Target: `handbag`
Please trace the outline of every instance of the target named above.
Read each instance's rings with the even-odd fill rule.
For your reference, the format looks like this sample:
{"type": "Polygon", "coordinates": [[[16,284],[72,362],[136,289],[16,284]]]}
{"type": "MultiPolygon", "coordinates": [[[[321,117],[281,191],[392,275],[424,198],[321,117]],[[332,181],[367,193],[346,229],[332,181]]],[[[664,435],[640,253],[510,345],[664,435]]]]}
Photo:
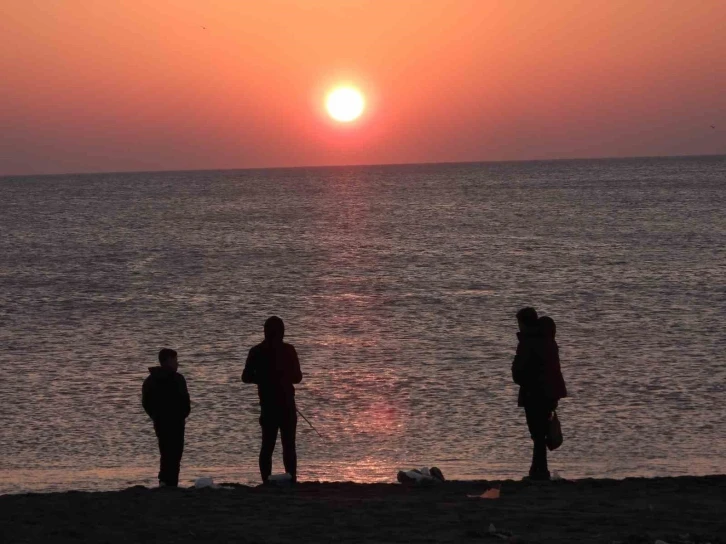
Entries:
{"type": "Polygon", "coordinates": [[[548,426],[546,440],[546,445],[550,451],[557,449],[563,444],[563,436],[560,422],[556,412],[554,410],[548,421],[548,426]]]}

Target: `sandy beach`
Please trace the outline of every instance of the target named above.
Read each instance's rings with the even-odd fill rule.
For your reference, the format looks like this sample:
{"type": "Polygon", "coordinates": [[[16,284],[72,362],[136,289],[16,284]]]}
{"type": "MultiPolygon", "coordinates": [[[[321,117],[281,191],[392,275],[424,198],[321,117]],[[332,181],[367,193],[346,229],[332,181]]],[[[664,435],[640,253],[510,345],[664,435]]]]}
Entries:
{"type": "Polygon", "coordinates": [[[519,482],[449,482],[432,487],[411,487],[395,484],[302,483],[293,488],[250,487],[231,484],[221,489],[151,489],[136,487],[116,492],[75,492],[0,496],[0,532],[3,542],[112,542],[406,542],[651,543],[660,540],[669,543],[726,543],[726,476],[645,479],[564,481],[541,483],[519,482]],[[493,487],[500,487],[500,499],[471,498],[493,487]]]}

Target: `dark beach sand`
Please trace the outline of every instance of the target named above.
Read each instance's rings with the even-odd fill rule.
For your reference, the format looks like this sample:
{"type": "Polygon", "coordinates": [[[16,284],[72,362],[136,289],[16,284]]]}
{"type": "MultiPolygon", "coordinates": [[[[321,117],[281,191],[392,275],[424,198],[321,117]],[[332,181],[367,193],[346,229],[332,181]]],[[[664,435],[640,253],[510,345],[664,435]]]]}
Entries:
{"type": "Polygon", "coordinates": [[[303,483],[294,488],[255,488],[235,485],[232,489],[183,490],[132,488],[118,492],[33,494],[0,496],[0,539],[3,543],[26,542],[107,542],[111,543],[160,542],[436,542],[647,543],[660,539],[668,543],[726,543],[726,476],[644,479],[563,481],[546,483],[511,482],[451,482],[428,488],[410,487],[394,484],[303,483]],[[467,494],[481,493],[493,485],[501,485],[501,498],[493,500],[467,498],[467,494]],[[506,535],[489,534],[490,524],[506,535]]]}

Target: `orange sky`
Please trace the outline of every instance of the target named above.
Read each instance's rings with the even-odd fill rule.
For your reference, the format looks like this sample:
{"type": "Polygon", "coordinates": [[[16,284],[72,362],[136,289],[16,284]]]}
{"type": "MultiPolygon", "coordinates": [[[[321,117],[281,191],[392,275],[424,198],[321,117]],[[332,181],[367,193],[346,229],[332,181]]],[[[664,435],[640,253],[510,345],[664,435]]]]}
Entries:
{"type": "Polygon", "coordinates": [[[0,25],[0,174],[347,164],[726,153],[726,1],[668,1],[370,0],[173,0],[4,0],[0,25]],[[325,92],[340,81],[356,84],[370,101],[362,119],[344,126],[331,121],[324,111],[325,92]]]}

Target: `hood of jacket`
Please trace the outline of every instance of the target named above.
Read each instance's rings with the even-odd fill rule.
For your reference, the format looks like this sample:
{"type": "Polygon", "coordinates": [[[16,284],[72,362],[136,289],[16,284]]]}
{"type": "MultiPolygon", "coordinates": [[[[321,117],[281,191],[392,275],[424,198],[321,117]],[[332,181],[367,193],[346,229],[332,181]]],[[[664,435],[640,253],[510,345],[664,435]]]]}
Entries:
{"type": "Polygon", "coordinates": [[[156,379],[166,380],[171,379],[177,374],[177,372],[167,368],[160,366],[148,367],[150,375],[156,379]]]}

